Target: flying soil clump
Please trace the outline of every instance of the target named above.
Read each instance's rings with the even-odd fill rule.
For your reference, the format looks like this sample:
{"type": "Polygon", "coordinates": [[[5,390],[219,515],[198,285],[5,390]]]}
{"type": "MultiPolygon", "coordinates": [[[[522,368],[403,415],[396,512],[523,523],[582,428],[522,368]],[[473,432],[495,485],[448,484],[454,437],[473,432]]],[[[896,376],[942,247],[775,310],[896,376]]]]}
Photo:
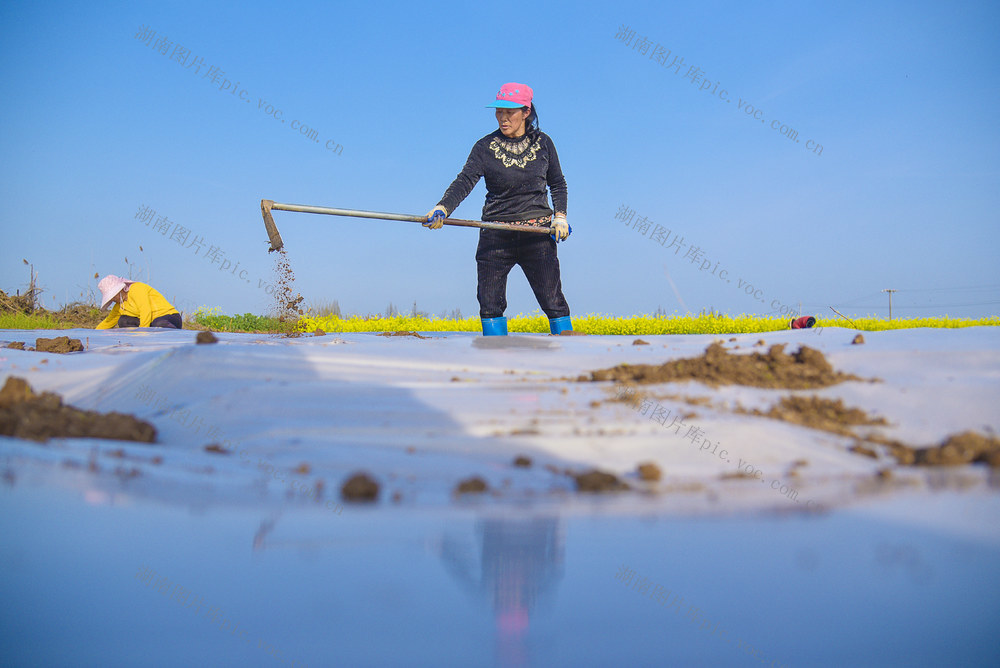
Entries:
{"type": "Polygon", "coordinates": [[[281,248],[277,252],[274,271],[277,276],[275,283],[276,288],[274,292],[275,303],[274,308],[278,321],[290,324],[290,331],[303,313],[301,306],[304,297],[294,291],[294,275],[285,249],[281,248]]]}
{"type": "Polygon", "coordinates": [[[713,387],[724,385],[739,385],[768,388],[803,389],[825,387],[849,380],[864,380],[856,376],[835,371],[820,351],[804,346],[791,355],[784,352],[785,343],[771,346],[767,353],[731,354],[718,342],[710,345],[701,357],[668,361],[661,365],[623,365],[591,372],[590,377],[582,376],[577,380],[594,382],[610,380],[627,383],[646,384],[685,381],[698,381],[713,387]]]}
{"type": "Polygon", "coordinates": [[[63,404],[61,397],[54,393],[44,392],[40,395],[36,394],[25,379],[10,376],[0,391],[0,435],[45,442],[52,438],[66,437],[73,438],[98,438],[153,443],[156,438],[156,429],[152,424],[129,415],[114,412],[105,414],[77,409],[63,404]]]}

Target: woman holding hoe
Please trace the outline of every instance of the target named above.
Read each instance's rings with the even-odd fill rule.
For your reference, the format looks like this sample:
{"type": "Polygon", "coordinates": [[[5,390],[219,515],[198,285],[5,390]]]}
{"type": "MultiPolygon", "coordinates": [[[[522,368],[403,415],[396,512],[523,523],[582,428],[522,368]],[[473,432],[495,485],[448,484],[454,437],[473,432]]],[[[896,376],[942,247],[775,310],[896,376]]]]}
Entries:
{"type": "Polygon", "coordinates": [[[117,327],[152,327],[182,329],[182,320],[180,314],[159,292],[145,283],[127,280],[115,275],[107,275],[99,281],[98,286],[102,294],[101,311],[110,304],[115,303],[107,317],[95,329],[107,329],[117,327]]]}
{"type": "Polygon", "coordinates": [[[481,229],[476,256],[478,273],[478,297],[484,335],[507,335],[507,324],[505,316],[507,276],[515,264],[520,265],[542,309],[548,317],[552,335],[572,330],[569,307],[562,292],[556,242],[567,239],[571,231],[566,219],[567,187],[552,140],[539,130],[537,112],[532,103],[533,90],[524,84],[506,82],[497,94],[495,102],[486,106],[494,107],[499,128],[475,143],[462,170],[436,206],[427,215],[426,227],[437,230],[474,188],[480,177],[485,177],[487,192],[481,220],[550,229],[552,234],[481,229]],[[553,207],[547,205],[550,191],[553,207]]]}

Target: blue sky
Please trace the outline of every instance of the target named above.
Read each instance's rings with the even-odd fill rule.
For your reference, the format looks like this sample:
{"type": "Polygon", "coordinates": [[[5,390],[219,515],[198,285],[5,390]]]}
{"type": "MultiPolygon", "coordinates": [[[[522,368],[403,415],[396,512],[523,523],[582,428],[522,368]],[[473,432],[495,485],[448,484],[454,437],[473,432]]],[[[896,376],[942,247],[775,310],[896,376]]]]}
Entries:
{"type": "MultiPolygon", "coordinates": [[[[258,206],[261,200],[420,214],[436,204],[477,139],[496,128],[488,103],[503,81],[531,84],[543,128],[555,141],[569,187],[569,219],[575,234],[559,248],[564,290],[574,314],[680,312],[772,313],[802,304],[803,313],[888,314],[886,288],[895,288],[894,316],[994,316],[1000,308],[1000,129],[1000,8],[993,2],[933,3],[626,3],[87,3],[6,2],[0,5],[0,75],[6,95],[0,110],[0,216],[3,226],[0,290],[24,289],[32,262],[51,308],[94,288],[94,272],[128,274],[147,280],[183,310],[215,305],[227,313],[266,312],[275,275],[258,206]],[[317,143],[291,129],[293,120],[316,130],[317,143]],[[657,45],[670,50],[671,69],[652,58],[657,45]],[[188,50],[192,68],[171,59],[177,44],[188,50]],[[665,245],[650,237],[657,224],[671,233],[665,245]],[[150,226],[135,217],[142,206],[156,212],[150,226]],[[623,25],[636,34],[628,45],[618,36],[623,25]],[[153,48],[160,37],[170,42],[166,56],[153,48]],[[136,37],[142,26],[156,33],[148,42],[136,37]],[[798,142],[781,134],[781,125],[795,130],[798,142]],[[628,226],[621,218],[624,207],[635,213],[628,226]]],[[[390,302],[405,310],[477,312],[474,230],[451,228],[432,232],[414,224],[278,212],[275,216],[306,304],[337,300],[346,312],[381,312],[390,302]]],[[[538,309],[521,271],[512,271],[507,315],[538,309]]],[[[479,219],[485,191],[481,182],[454,215],[479,219]]]]}

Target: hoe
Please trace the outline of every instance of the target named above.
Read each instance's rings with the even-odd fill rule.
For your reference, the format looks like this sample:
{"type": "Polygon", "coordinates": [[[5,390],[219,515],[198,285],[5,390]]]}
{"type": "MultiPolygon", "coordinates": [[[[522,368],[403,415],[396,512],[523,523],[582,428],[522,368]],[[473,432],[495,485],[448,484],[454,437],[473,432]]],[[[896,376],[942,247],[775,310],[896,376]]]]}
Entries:
{"type": "MultiPolygon", "coordinates": [[[[269,252],[279,250],[283,247],[283,243],[271,213],[272,209],[276,210],[377,219],[425,223],[427,218],[420,216],[366,211],[280,203],[265,199],[260,202],[264,222],[270,241],[269,252]]],[[[442,222],[446,225],[487,229],[547,234],[551,234],[549,227],[515,225],[498,222],[489,222],[447,218],[442,222]]]]}

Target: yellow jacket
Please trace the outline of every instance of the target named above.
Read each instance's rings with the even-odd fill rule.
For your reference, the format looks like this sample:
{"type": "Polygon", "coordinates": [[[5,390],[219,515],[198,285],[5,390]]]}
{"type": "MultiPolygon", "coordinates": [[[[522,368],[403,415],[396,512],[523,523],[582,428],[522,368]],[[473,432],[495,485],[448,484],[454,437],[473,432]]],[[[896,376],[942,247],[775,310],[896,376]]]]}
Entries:
{"type": "Polygon", "coordinates": [[[161,294],[149,285],[139,282],[133,282],[128,287],[125,300],[123,304],[116,303],[104,321],[97,325],[96,329],[105,329],[117,327],[119,316],[125,315],[139,318],[139,327],[149,327],[153,319],[178,312],[161,294]]]}

